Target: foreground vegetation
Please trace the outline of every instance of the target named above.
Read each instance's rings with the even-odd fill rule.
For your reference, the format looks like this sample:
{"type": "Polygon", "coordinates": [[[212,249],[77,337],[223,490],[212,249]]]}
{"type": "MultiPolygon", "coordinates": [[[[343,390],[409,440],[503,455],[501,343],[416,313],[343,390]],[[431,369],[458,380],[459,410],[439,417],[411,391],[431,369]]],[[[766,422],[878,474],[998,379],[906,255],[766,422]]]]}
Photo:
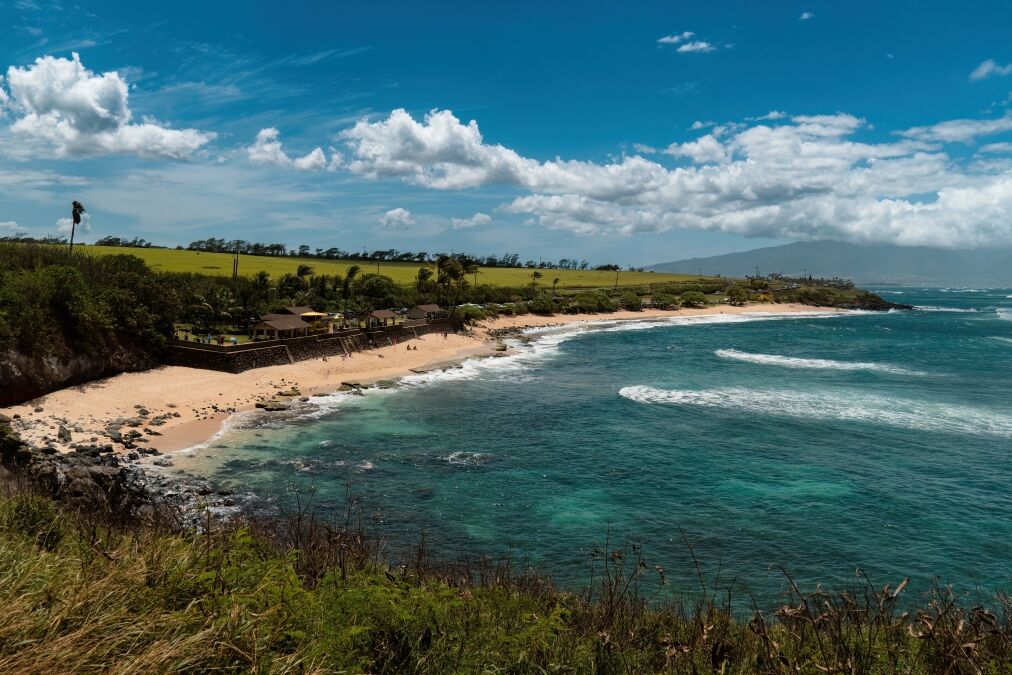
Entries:
{"type": "Polygon", "coordinates": [[[400,564],[388,564],[379,543],[356,528],[317,524],[304,510],[275,521],[219,527],[209,523],[204,533],[180,533],[156,524],[121,526],[95,514],[62,513],[47,499],[23,494],[0,501],[0,672],[161,672],[200,671],[426,673],[470,672],[723,673],[999,673],[1012,671],[1012,631],[1009,598],[996,597],[990,607],[964,605],[945,588],[918,600],[903,597],[904,585],[839,593],[791,591],[772,611],[732,612],[727,594],[700,574],[700,589],[670,589],[662,569],[649,566],[637,547],[594,551],[595,582],[581,593],[563,592],[535,573],[485,559],[449,564],[434,563],[421,546],[400,564]],[[670,599],[691,590],[684,603],[670,599]]]}

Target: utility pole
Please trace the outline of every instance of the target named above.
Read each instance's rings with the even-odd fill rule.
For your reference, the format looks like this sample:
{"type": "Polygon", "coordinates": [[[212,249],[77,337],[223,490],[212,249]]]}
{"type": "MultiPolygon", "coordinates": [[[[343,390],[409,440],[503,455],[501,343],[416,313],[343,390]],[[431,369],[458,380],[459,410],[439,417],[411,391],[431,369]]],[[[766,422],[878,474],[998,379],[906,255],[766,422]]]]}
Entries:
{"type": "Polygon", "coordinates": [[[616,269],[615,286],[615,290],[617,290],[618,286],[618,284],[620,269],[616,269]]]}
{"type": "Polygon", "coordinates": [[[759,277],[759,267],[757,266],[755,266],[755,278],[758,279],[759,277]]]}

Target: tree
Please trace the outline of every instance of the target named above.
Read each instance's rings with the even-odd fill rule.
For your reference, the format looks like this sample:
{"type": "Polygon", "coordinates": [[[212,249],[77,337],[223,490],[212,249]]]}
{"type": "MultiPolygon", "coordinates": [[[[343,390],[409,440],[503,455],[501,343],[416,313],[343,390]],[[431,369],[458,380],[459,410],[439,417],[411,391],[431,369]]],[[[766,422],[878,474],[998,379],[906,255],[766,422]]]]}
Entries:
{"type": "Polygon", "coordinates": [[[536,284],[538,279],[542,278],[543,274],[540,270],[535,269],[531,274],[532,282],[532,293],[536,291],[536,284]]]}
{"type": "Polygon", "coordinates": [[[420,267],[416,275],[416,280],[417,288],[420,293],[424,292],[428,285],[429,281],[433,275],[433,270],[426,266],[424,267],[420,267]]]}
{"type": "Polygon", "coordinates": [[[726,294],[729,302],[733,305],[743,305],[748,301],[749,297],[748,293],[744,288],[739,285],[733,285],[727,289],[726,294]]]}
{"type": "Polygon", "coordinates": [[[557,297],[557,291],[556,293],[557,286],[560,282],[560,278],[556,276],[553,280],[552,289],[552,295],[553,297],[557,297]]]}
{"type": "Polygon", "coordinates": [[[69,245],[69,251],[72,253],[75,232],[76,230],[76,226],[80,224],[82,219],[82,216],[85,212],[85,208],[79,201],[72,201],[72,227],[69,245]]]}
{"type": "Polygon", "coordinates": [[[537,295],[526,305],[531,313],[549,315],[554,313],[556,308],[554,303],[547,293],[542,292],[537,295]]]}
{"type": "Polygon", "coordinates": [[[686,307],[701,307],[707,305],[707,299],[703,293],[696,291],[690,291],[682,294],[681,299],[681,304],[686,307]]]}
{"type": "MultiPolygon", "coordinates": [[[[349,300],[353,293],[353,281],[359,273],[361,269],[359,265],[351,265],[346,271],[345,275],[341,280],[341,284],[343,304],[343,310],[346,315],[348,308],[349,300]]],[[[341,275],[337,275],[339,279],[341,275]]]]}
{"type": "Polygon", "coordinates": [[[620,299],[620,303],[623,309],[633,311],[640,311],[642,308],[642,303],[639,297],[634,292],[628,291],[623,293],[620,299]]]}
{"type": "Polygon", "coordinates": [[[299,264],[297,268],[296,275],[300,280],[304,281],[306,276],[311,276],[315,273],[312,267],[306,264],[299,264]]]}

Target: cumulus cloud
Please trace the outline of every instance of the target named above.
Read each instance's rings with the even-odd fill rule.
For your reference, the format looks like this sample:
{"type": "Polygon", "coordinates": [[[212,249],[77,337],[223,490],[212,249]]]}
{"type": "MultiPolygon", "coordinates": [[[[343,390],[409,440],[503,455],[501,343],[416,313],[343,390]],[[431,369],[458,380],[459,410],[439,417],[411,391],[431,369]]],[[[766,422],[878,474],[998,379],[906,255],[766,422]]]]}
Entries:
{"type": "Polygon", "coordinates": [[[1012,130],[1012,112],[1007,112],[1003,117],[987,120],[962,119],[950,120],[933,125],[916,127],[900,132],[900,136],[930,142],[969,142],[979,136],[995,134],[1012,130]]]}
{"type": "Polygon", "coordinates": [[[671,144],[665,151],[668,155],[688,157],[697,163],[721,162],[727,160],[727,154],[722,144],[712,135],[705,135],[692,142],[671,144]]]}
{"type": "Polygon", "coordinates": [[[1012,73],[1012,64],[1008,64],[1003,66],[998,64],[992,59],[987,59],[971,72],[969,79],[972,81],[982,80],[994,76],[1006,76],[1012,73]]]}
{"type": "Polygon", "coordinates": [[[452,218],[451,222],[453,229],[461,229],[473,227],[481,225],[487,225],[492,222],[492,218],[488,215],[480,212],[478,212],[467,218],[452,218]]]}
{"type": "Polygon", "coordinates": [[[0,230],[5,230],[9,231],[18,230],[20,225],[15,221],[0,221],[0,230]]]}
{"type": "Polygon", "coordinates": [[[679,34],[673,34],[662,37],[657,40],[657,44],[679,44],[692,38],[695,34],[691,31],[685,31],[679,34]]]}
{"type": "Polygon", "coordinates": [[[415,223],[413,216],[408,210],[399,207],[389,210],[379,217],[380,228],[392,230],[401,229],[406,229],[415,223]]]}
{"type": "Polygon", "coordinates": [[[712,44],[706,41],[699,40],[697,41],[692,41],[682,44],[677,48],[677,52],[682,53],[706,53],[714,51],[717,48],[712,44]]]}
{"type": "Polygon", "coordinates": [[[5,93],[6,106],[15,118],[11,131],[28,139],[52,145],[59,157],[95,154],[130,154],[152,158],[185,159],[212,140],[216,134],[190,129],[171,129],[154,122],[133,123],[128,101],[128,86],[116,71],[97,75],[83,66],[77,53],[73,53],[71,60],[49,56],[42,57],[26,68],[10,67],[7,72],[9,95],[5,93]]]}
{"type": "MultiPolygon", "coordinates": [[[[988,163],[952,159],[943,145],[978,134],[955,133],[947,123],[907,131],[892,142],[864,142],[858,137],[870,127],[866,121],[850,114],[800,115],[742,125],[724,125],[694,140],[671,145],[665,152],[688,160],[688,165],[669,167],[638,155],[603,163],[561,159],[542,161],[528,158],[507,147],[486,142],[474,120],[465,124],[448,111],[433,111],[420,120],[399,109],[383,120],[361,121],[342,135],[349,148],[348,170],[372,178],[395,178],[434,189],[458,189],[503,184],[527,191],[501,208],[505,212],[525,215],[544,226],[585,234],[654,232],[685,228],[794,239],[832,238],[855,242],[958,247],[1012,243],[1012,164],[999,160],[988,163]]],[[[1004,119],[987,126],[1006,128],[1004,119]]]]}
{"type": "MultiPolygon", "coordinates": [[[[260,130],[253,145],[246,147],[247,154],[250,161],[260,164],[269,164],[293,168],[306,171],[318,171],[329,167],[328,162],[322,149],[318,147],[303,157],[293,159],[284,151],[280,139],[280,133],[278,129],[272,127],[260,130]]],[[[332,165],[336,167],[339,163],[332,165]]]]}
{"type": "Polygon", "coordinates": [[[799,20],[804,21],[810,20],[814,18],[815,14],[809,11],[805,11],[799,16],[799,20]]]}
{"type": "MultiPolygon", "coordinates": [[[[91,216],[88,212],[82,213],[81,222],[75,229],[75,233],[79,235],[90,234],[92,227],[91,216]]],[[[56,221],[57,230],[58,232],[69,236],[73,227],[73,222],[71,218],[67,217],[63,217],[56,221]]]]}
{"type": "Polygon", "coordinates": [[[676,51],[680,53],[703,53],[715,51],[716,47],[711,43],[704,40],[693,40],[695,33],[691,31],[683,31],[685,32],[666,35],[656,40],[658,44],[671,46],[678,45],[676,51]]]}

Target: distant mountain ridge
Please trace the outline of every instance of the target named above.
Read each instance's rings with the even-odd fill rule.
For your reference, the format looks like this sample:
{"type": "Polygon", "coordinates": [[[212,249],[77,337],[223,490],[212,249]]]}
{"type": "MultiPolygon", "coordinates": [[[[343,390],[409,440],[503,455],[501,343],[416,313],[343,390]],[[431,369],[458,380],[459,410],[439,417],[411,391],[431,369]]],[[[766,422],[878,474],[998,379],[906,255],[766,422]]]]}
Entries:
{"type": "Polygon", "coordinates": [[[646,269],[659,272],[698,273],[701,268],[704,275],[744,276],[753,274],[757,266],[761,275],[776,272],[798,277],[806,271],[816,277],[843,277],[860,284],[1012,287],[1012,249],[947,250],[924,247],[904,247],[888,245],[864,246],[832,241],[795,243],[703,258],[694,258],[652,265],[646,269]]]}

